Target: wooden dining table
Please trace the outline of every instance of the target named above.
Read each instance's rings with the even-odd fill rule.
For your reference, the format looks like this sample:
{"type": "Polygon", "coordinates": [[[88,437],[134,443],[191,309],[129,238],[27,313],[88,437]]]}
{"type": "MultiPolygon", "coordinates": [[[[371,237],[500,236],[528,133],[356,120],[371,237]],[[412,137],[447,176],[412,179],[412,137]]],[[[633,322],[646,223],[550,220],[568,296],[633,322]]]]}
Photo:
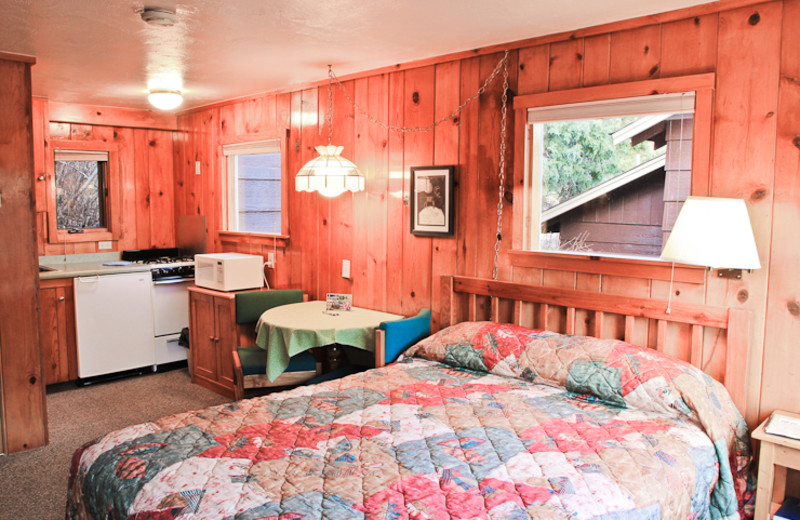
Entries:
{"type": "Polygon", "coordinates": [[[326,301],[311,301],[279,306],[265,311],[260,317],[256,325],[256,345],[268,351],[267,366],[267,376],[272,382],[287,368],[290,357],[311,348],[328,347],[328,369],[335,368],[339,346],[345,345],[372,352],[375,348],[375,330],[381,322],[402,319],[400,315],[356,307],[346,310],[326,310],[326,301]]]}

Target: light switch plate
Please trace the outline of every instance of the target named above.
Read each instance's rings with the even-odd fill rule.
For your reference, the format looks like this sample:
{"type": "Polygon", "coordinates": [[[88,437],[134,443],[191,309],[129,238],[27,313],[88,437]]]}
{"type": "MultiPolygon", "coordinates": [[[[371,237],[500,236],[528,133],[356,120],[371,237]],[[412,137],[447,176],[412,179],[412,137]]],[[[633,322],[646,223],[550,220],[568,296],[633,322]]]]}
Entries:
{"type": "Polygon", "coordinates": [[[343,259],[342,262],[342,277],[346,279],[350,279],[350,261],[348,260],[343,259]]]}
{"type": "Polygon", "coordinates": [[[98,250],[107,250],[112,249],[113,245],[112,241],[108,240],[110,241],[98,241],[97,246],[98,250]]]}
{"type": "Polygon", "coordinates": [[[199,176],[200,174],[201,176],[201,161],[195,161],[195,174],[199,176]]]}

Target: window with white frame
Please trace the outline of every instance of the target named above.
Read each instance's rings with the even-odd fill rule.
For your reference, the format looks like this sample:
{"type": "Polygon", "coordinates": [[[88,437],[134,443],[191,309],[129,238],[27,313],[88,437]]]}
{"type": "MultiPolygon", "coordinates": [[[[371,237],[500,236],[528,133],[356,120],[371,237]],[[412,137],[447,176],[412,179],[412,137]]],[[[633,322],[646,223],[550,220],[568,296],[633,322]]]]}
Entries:
{"type": "Polygon", "coordinates": [[[283,194],[282,177],[283,163],[281,138],[256,142],[222,146],[227,171],[226,182],[226,221],[225,230],[230,231],[274,235],[282,235],[283,223],[283,194]]]}
{"type": "Polygon", "coordinates": [[[692,91],[529,108],[527,112],[526,149],[525,231],[522,244],[526,250],[570,252],[592,255],[658,257],[683,201],[691,194],[691,163],[695,96],[692,91]]]}

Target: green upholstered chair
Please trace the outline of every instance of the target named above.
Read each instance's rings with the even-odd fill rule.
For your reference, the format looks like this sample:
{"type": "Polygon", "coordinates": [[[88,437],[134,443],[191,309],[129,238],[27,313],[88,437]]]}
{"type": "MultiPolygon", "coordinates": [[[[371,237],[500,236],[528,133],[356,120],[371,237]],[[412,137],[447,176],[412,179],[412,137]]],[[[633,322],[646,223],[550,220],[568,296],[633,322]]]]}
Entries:
{"type": "MultiPolygon", "coordinates": [[[[267,351],[257,346],[240,346],[232,352],[235,384],[235,400],[243,399],[245,389],[297,385],[304,383],[321,373],[321,366],[309,350],[291,357],[286,371],[274,381],[269,381],[266,375],[267,351]]],[[[274,307],[303,301],[303,294],[301,290],[268,290],[240,292],[235,295],[235,320],[238,325],[250,324],[254,326],[263,312],[274,307]]]]}
{"type": "Polygon", "coordinates": [[[430,334],[431,320],[431,313],[429,309],[423,309],[415,316],[393,321],[382,322],[376,332],[375,367],[381,367],[388,363],[394,362],[400,354],[423,338],[430,334]]]}

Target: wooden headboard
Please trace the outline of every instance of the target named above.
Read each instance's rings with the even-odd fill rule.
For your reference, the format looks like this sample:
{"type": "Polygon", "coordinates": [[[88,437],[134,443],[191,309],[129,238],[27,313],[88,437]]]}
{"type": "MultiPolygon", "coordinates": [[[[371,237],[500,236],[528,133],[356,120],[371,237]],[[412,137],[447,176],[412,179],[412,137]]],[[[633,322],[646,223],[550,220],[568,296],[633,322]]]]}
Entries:
{"type": "Polygon", "coordinates": [[[440,328],[463,321],[494,321],[562,333],[617,339],[670,354],[703,369],[718,357],[725,360],[713,376],[724,383],[741,414],[745,417],[749,326],[749,314],[744,310],[674,302],[667,314],[667,301],[557,288],[458,276],[441,276],[440,328]]]}

